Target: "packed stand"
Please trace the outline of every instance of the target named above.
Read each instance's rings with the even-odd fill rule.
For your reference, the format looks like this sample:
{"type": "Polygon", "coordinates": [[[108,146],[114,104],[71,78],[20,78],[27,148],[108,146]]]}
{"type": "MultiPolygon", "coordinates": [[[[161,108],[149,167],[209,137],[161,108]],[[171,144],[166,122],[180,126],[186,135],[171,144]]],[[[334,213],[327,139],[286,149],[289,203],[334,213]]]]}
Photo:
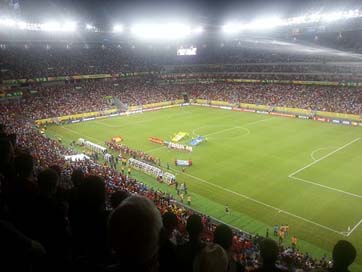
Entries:
{"type": "Polygon", "coordinates": [[[334,271],[344,271],[354,260],[356,253],[354,248],[349,242],[340,241],[333,251],[334,269],[326,259],[316,260],[294,249],[279,247],[274,241],[232,230],[224,225],[215,226],[215,222],[205,215],[199,215],[175,201],[171,195],[155,190],[136,180],[129,175],[120,173],[105,165],[89,160],[71,162],[64,160],[64,154],[72,154],[71,150],[62,146],[60,142],[46,138],[33,126],[31,120],[15,113],[0,115],[0,122],[7,125],[0,128],[0,226],[2,238],[0,248],[4,260],[0,263],[2,271],[172,271],[218,272],[235,271],[298,271],[311,271],[316,268],[325,269],[330,268],[334,271]]]}
{"type": "Polygon", "coordinates": [[[0,80],[11,79],[28,79],[48,77],[99,74],[112,74],[143,71],[166,72],[170,70],[168,66],[175,65],[174,71],[184,72],[249,72],[258,74],[259,73],[271,73],[273,77],[286,72],[288,79],[295,79],[305,74],[309,79],[314,74],[319,73],[321,78],[332,78],[334,74],[339,74],[348,79],[354,78],[358,79],[361,69],[353,64],[361,61],[357,56],[334,54],[309,54],[292,50],[284,50],[281,45],[274,45],[269,42],[265,43],[244,44],[226,45],[215,44],[207,46],[199,45],[197,56],[180,57],[176,55],[176,47],[165,48],[151,47],[136,45],[95,44],[89,45],[84,43],[64,44],[41,44],[28,44],[6,45],[0,49],[0,80]],[[341,64],[325,64],[336,61],[341,64]],[[352,65],[344,63],[349,61],[352,65]]]}
{"type": "Polygon", "coordinates": [[[172,101],[184,98],[183,94],[187,93],[189,99],[219,100],[231,103],[236,106],[240,103],[246,103],[276,107],[300,108],[315,111],[322,111],[362,115],[362,90],[358,87],[341,87],[266,84],[228,83],[209,83],[171,84],[164,80],[157,80],[145,81],[141,79],[133,80],[107,80],[73,83],[51,86],[44,86],[34,85],[32,89],[23,91],[24,94],[22,98],[0,103],[0,110],[4,113],[11,114],[16,113],[35,120],[89,112],[100,112],[111,109],[117,109],[111,98],[118,99],[129,106],[139,106],[149,103],[172,101]]]}

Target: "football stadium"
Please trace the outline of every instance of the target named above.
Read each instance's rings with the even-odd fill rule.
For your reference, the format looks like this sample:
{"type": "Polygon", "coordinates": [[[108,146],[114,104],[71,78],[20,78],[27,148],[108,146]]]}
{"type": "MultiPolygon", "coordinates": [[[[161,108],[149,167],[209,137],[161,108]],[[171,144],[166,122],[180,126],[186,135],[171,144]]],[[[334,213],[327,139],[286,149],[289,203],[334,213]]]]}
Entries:
{"type": "Polygon", "coordinates": [[[214,0],[204,1],[141,2],[123,1],[81,1],[39,0],[33,1],[1,0],[0,8],[0,271],[95,271],[175,272],[308,271],[362,271],[362,111],[362,6],[356,0],[337,4],[327,1],[225,1],[221,4],[214,0]]]}

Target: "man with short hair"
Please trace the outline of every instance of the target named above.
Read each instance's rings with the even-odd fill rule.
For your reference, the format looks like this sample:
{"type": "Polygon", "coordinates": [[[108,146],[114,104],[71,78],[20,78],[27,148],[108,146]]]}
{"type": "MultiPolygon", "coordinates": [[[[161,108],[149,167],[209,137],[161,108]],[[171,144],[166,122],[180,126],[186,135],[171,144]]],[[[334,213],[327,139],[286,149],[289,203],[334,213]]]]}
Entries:
{"type": "Polygon", "coordinates": [[[158,261],[158,254],[160,233],[162,226],[162,219],[160,214],[153,202],[147,198],[142,196],[130,196],[123,201],[115,210],[111,215],[109,222],[109,230],[111,246],[118,256],[119,263],[106,269],[109,271],[136,272],[148,272],[157,271],[158,261]]]}

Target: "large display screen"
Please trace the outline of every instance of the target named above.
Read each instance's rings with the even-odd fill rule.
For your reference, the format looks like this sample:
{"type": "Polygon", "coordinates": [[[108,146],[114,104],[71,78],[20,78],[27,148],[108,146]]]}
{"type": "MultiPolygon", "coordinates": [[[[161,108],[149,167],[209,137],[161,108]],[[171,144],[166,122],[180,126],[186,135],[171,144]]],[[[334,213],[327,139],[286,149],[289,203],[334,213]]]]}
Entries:
{"type": "Polygon", "coordinates": [[[177,49],[177,55],[180,56],[185,56],[196,55],[197,53],[197,49],[196,47],[192,47],[186,48],[181,47],[177,49]]]}

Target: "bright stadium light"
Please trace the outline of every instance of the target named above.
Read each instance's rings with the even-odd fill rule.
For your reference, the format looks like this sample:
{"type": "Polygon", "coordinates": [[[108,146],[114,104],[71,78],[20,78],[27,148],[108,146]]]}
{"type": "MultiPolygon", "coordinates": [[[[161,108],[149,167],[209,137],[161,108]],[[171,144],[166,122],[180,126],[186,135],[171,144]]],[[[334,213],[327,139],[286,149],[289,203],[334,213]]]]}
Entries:
{"type": "Polygon", "coordinates": [[[41,24],[41,26],[40,27],[42,31],[49,31],[47,32],[59,31],[60,27],[60,24],[57,22],[50,21],[52,22],[48,22],[41,24]]]}
{"type": "Polygon", "coordinates": [[[222,28],[223,32],[230,34],[242,32],[240,31],[249,31],[268,30],[277,27],[281,26],[286,25],[286,22],[285,22],[281,19],[277,17],[269,17],[271,18],[266,18],[255,20],[249,23],[231,23],[225,24],[222,28]]]}
{"type": "Polygon", "coordinates": [[[16,25],[16,21],[14,19],[8,18],[0,18],[0,25],[2,26],[11,27],[15,27],[16,25]]]}
{"type": "Polygon", "coordinates": [[[48,32],[73,32],[76,30],[77,26],[77,25],[75,22],[71,21],[66,21],[66,22],[62,24],[59,22],[54,21],[50,21],[40,25],[40,30],[48,32]]]}
{"type": "Polygon", "coordinates": [[[203,27],[199,26],[200,27],[196,27],[194,30],[193,28],[193,33],[198,34],[203,33],[204,29],[203,27]]]}
{"type": "MultiPolygon", "coordinates": [[[[186,37],[193,33],[193,30],[190,26],[184,24],[172,23],[167,23],[165,24],[136,24],[131,27],[131,33],[135,36],[141,39],[157,39],[170,40],[181,39],[186,37]]],[[[200,29],[196,28],[194,33],[200,33],[200,29]]]]}
{"type": "Polygon", "coordinates": [[[95,30],[95,26],[94,26],[90,24],[86,24],[85,28],[87,29],[85,30],[95,30]]]}
{"type": "Polygon", "coordinates": [[[119,24],[115,24],[117,25],[114,25],[113,30],[113,32],[118,33],[122,33],[124,30],[124,26],[119,24]]]}
{"type": "Polygon", "coordinates": [[[77,25],[75,22],[71,21],[67,21],[67,23],[66,21],[62,27],[63,31],[66,32],[72,32],[76,31],[77,25]]]}
{"type": "Polygon", "coordinates": [[[243,29],[242,24],[238,23],[228,23],[222,26],[223,33],[224,32],[228,34],[237,33],[241,31],[243,29]]]}
{"type": "Polygon", "coordinates": [[[281,19],[277,17],[271,17],[269,18],[264,18],[253,21],[250,23],[245,25],[245,28],[249,30],[260,30],[271,29],[276,27],[281,26],[285,24],[282,19],[281,19]]]}
{"type": "Polygon", "coordinates": [[[327,22],[331,22],[339,20],[343,18],[346,18],[345,14],[342,12],[333,12],[331,13],[324,14],[321,16],[321,20],[327,22]]]}

